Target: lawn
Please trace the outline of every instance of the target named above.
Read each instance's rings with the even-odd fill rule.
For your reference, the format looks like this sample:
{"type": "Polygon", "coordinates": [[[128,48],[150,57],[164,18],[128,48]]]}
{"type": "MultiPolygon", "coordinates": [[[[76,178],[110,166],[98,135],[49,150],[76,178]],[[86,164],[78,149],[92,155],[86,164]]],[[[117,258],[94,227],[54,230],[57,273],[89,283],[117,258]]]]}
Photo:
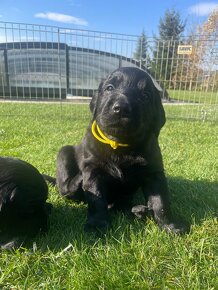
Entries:
{"type": "MultiPolygon", "coordinates": [[[[86,217],[86,206],[82,204],[76,204],[65,201],[59,195],[56,189],[50,186],[49,191],[49,200],[53,205],[53,210],[51,215],[49,232],[44,236],[38,236],[29,247],[9,252],[4,250],[0,254],[0,289],[70,289],[94,289],[180,289],[189,290],[218,289],[218,223],[217,219],[218,205],[217,195],[218,191],[217,172],[217,125],[213,122],[191,121],[169,118],[160,135],[160,140],[170,192],[172,196],[172,208],[175,215],[179,215],[191,223],[191,232],[181,237],[165,233],[159,230],[152,220],[141,221],[119,214],[113,214],[112,219],[112,227],[102,238],[84,232],[83,227],[86,217]]],[[[88,111],[87,105],[51,104],[32,104],[0,103],[0,155],[14,156],[25,160],[31,163],[44,173],[55,175],[55,160],[58,149],[65,144],[76,144],[81,140],[90,117],[88,111]]],[[[166,106],[167,115],[172,116],[177,110],[183,110],[183,106],[166,106]]]]}
{"type": "Polygon", "coordinates": [[[175,90],[169,89],[168,92],[171,99],[172,100],[174,100],[182,102],[186,102],[203,104],[208,105],[213,105],[217,104],[218,98],[218,94],[216,89],[213,90],[215,91],[209,91],[207,92],[203,91],[199,91],[189,90],[191,91],[185,90],[175,90]]]}

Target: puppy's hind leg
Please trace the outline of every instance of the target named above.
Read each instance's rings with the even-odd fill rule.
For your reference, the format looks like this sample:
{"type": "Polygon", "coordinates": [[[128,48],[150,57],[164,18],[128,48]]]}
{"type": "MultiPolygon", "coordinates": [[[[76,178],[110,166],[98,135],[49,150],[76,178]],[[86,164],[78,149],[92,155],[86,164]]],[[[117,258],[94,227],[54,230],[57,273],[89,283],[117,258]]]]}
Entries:
{"type": "Polygon", "coordinates": [[[73,146],[68,145],[61,148],[57,157],[57,164],[56,179],[58,188],[62,196],[66,197],[66,198],[79,201],[85,201],[84,197],[84,193],[82,189],[82,174],[79,169],[76,158],[76,154],[75,150],[76,150],[74,146],[73,146]]]}

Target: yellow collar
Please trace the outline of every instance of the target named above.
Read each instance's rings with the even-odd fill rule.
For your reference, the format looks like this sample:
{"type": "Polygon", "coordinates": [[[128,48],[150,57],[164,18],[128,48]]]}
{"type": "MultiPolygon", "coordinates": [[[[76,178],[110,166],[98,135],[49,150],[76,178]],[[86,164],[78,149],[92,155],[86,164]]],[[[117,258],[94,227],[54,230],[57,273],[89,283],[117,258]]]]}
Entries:
{"type": "Polygon", "coordinates": [[[101,130],[100,129],[96,122],[97,121],[94,121],[91,128],[92,133],[95,138],[99,141],[106,144],[110,145],[113,149],[117,149],[118,146],[125,147],[129,146],[129,144],[125,144],[119,143],[115,141],[111,140],[105,136],[101,130]]]}

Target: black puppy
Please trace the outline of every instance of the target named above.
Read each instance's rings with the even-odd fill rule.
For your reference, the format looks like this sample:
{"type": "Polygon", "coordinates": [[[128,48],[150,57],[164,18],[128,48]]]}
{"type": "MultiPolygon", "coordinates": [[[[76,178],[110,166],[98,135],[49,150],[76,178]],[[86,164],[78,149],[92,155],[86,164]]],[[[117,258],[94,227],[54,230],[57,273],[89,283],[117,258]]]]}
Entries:
{"type": "MultiPolygon", "coordinates": [[[[112,206],[117,209],[131,208],[132,196],[139,188],[143,191],[147,207],[147,211],[150,212],[159,226],[169,231],[180,232],[181,230],[175,226],[171,219],[170,206],[167,186],[160,149],[158,143],[158,136],[161,128],[165,122],[165,115],[160,96],[161,89],[148,73],[137,68],[128,67],[115,70],[100,85],[97,93],[92,99],[90,106],[92,118],[83,141],[79,146],[64,146],[60,151],[57,158],[57,185],[61,194],[66,198],[88,202],[88,214],[86,228],[107,228],[109,221],[107,208],[112,206]]],[[[132,209],[139,217],[145,207],[139,206],[132,209]]]]}
{"type": "Polygon", "coordinates": [[[51,205],[45,202],[48,196],[48,187],[42,176],[37,169],[28,163],[18,159],[6,157],[0,157],[0,248],[8,249],[9,248],[20,246],[26,239],[35,235],[40,231],[44,232],[47,230],[48,218],[48,214],[51,208],[51,205]]]}

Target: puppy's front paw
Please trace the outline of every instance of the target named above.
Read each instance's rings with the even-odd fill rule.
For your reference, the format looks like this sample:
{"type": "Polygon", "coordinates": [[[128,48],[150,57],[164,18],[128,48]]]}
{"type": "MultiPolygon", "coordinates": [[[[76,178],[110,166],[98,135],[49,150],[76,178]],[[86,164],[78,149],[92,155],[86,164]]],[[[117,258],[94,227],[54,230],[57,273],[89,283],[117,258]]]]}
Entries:
{"type": "Polygon", "coordinates": [[[144,205],[136,205],[132,207],[131,211],[134,216],[140,219],[144,219],[148,217],[150,217],[150,213],[149,208],[144,205]]]}
{"type": "Polygon", "coordinates": [[[161,227],[169,233],[173,233],[179,235],[181,235],[189,232],[189,230],[188,226],[180,226],[173,223],[171,223],[167,224],[161,225],[163,226],[161,227]]]}
{"type": "Polygon", "coordinates": [[[6,241],[2,243],[0,243],[0,249],[3,250],[10,250],[19,248],[24,243],[25,237],[21,238],[17,237],[16,238],[12,238],[11,240],[6,242],[6,241]]]}

